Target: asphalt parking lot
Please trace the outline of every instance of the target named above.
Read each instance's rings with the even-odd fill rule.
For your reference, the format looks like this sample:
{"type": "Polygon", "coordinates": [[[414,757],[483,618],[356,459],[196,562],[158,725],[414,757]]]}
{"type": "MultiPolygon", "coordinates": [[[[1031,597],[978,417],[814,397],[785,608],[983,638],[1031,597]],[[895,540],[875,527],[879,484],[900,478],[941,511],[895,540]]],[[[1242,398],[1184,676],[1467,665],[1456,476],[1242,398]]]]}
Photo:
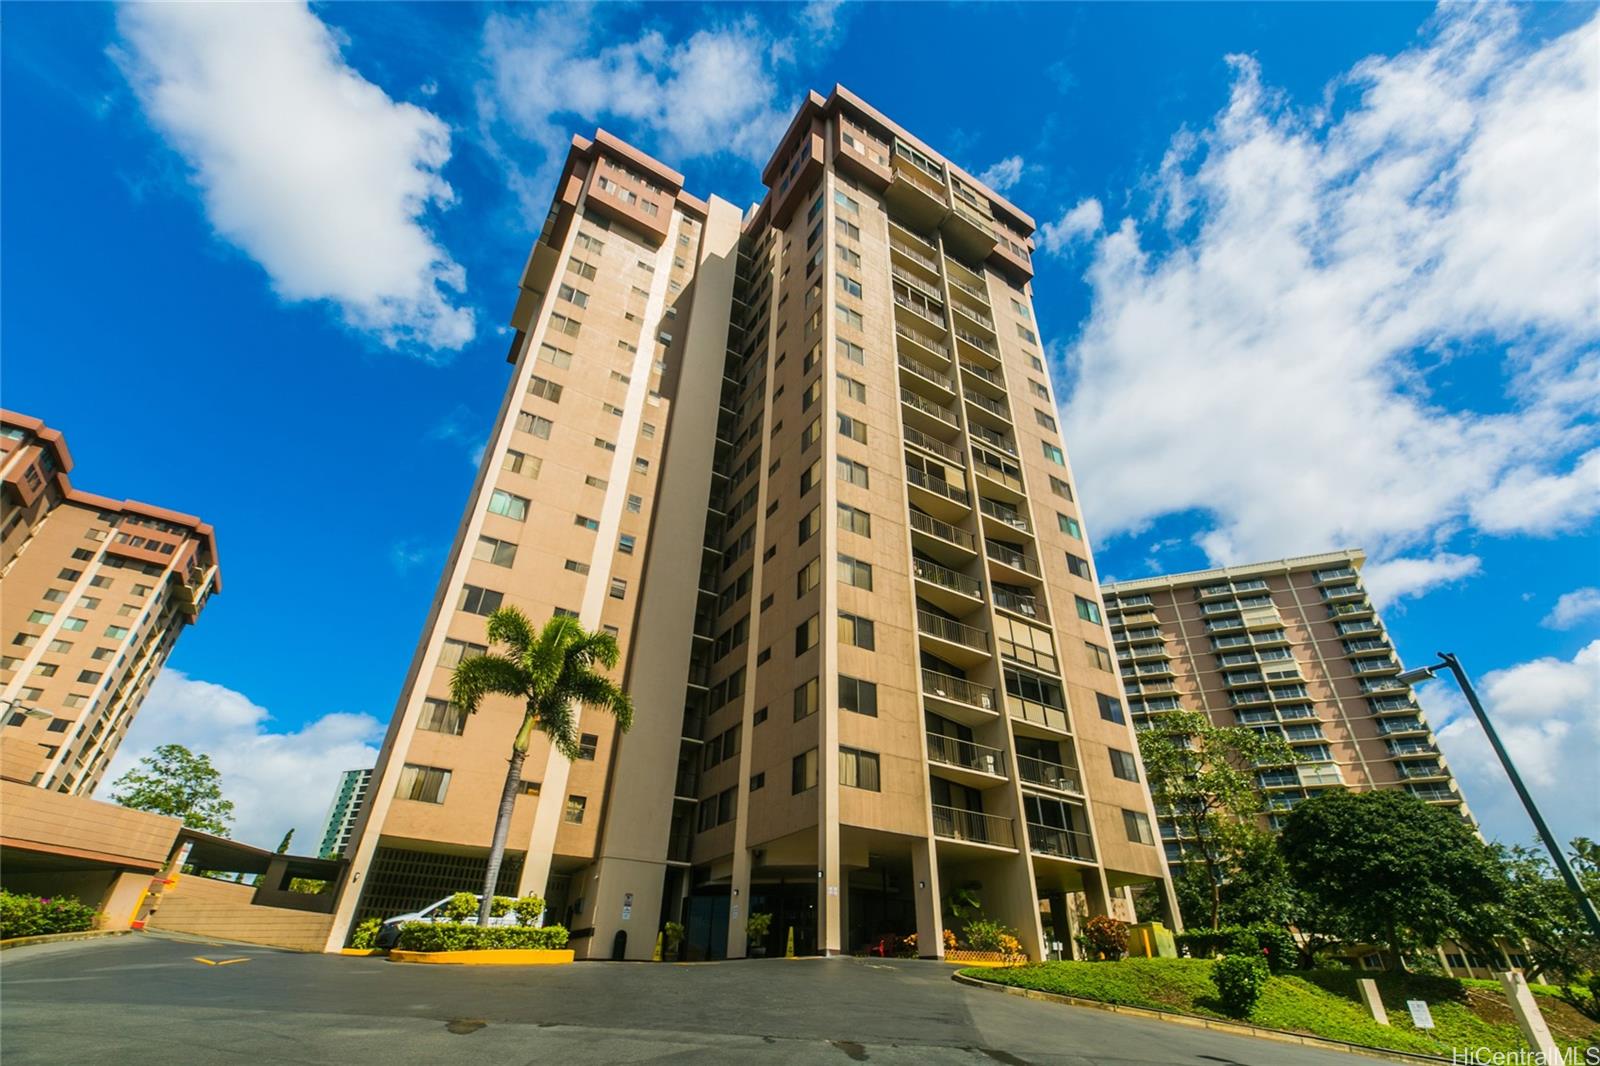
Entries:
{"type": "Polygon", "coordinates": [[[297,954],[148,934],[12,950],[0,957],[0,1042],[6,1064],[230,1063],[431,1064],[465,1063],[806,1063],[953,1064],[958,1063],[1231,1066],[1353,1066],[1378,1060],[1034,1001],[955,984],[943,964],[905,960],[855,959],[758,960],[686,965],[591,963],[542,968],[416,966],[365,958],[297,954]]]}

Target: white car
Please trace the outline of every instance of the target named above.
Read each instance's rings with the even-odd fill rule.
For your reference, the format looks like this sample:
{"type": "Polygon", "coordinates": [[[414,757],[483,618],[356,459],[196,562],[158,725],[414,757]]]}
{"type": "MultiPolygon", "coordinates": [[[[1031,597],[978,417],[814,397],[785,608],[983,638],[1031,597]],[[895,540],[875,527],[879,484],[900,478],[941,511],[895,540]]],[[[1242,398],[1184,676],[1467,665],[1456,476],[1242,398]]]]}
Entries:
{"type": "MultiPolygon", "coordinates": [[[[450,921],[442,910],[454,897],[443,898],[418,911],[393,917],[384,921],[376,938],[376,947],[384,949],[393,948],[398,940],[401,928],[405,923],[416,922],[438,923],[450,921]]],[[[518,924],[518,918],[514,911],[508,910],[503,915],[489,917],[490,926],[513,926],[518,924]]],[[[542,926],[544,918],[543,913],[533,922],[537,926],[542,926]]],[[[462,924],[476,924],[475,914],[462,924]]],[[[481,895],[474,895],[474,899],[481,902],[481,895]]]]}

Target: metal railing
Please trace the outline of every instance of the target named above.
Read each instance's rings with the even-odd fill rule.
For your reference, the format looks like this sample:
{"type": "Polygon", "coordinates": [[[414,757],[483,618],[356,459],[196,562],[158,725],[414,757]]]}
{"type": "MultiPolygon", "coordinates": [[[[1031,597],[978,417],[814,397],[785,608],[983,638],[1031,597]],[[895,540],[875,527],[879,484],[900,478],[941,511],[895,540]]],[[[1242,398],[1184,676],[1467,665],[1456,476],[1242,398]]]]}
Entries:
{"type": "Polygon", "coordinates": [[[917,610],[918,631],[972,649],[988,652],[988,634],[984,631],[924,610],[917,610]]]}
{"type": "Polygon", "coordinates": [[[941,421],[954,426],[959,426],[959,419],[955,412],[951,409],[927,399],[902,386],[900,396],[902,402],[924,412],[941,421]]]}
{"type": "Polygon", "coordinates": [[[945,186],[933,176],[928,174],[906,156],[899,156],[895,158],[906,158],[914,165],[907,167],[894,167],[896,181],[903,179],[917,186],[920,190],[936,199],[943,205],[949,206],[949,198],[945,186]]]}
{"type": "Polygon", "coordinates": [[[965,360],[960,360],[960,368],[999,388],[1004,388],[1004,381],[999,373],[965,360]]]}
{"type": "Polygon", "coordinates": [[[972,534],[923,513],[912,511],[909,515],[909,524],[913,529],[972,551],[976,551],[976,539],[972,534]]]}
{"type": "Polygon", "coordinates": [[[945,498],[963,506],[970,506],[970,498],[965,489],[952,484],[947,480],[931,476],[926,472],[908,464],[906,468],[906,476],[908,483],[945,498]]]}
{"type": "Polygon", "coordinates": [[[942,308],[936,308],[926,304],[920,304],[906,295],[897,291],[893,293],[894,302],[898,305],[904,307],[926,320],[943,328],[948,324],[942,308]]]}
{"type": "Polygon", "coordinates": [[[931,350],[939,353],[947,359],[951,356],[948,345],[943,341],[897,322],[894,327],[897,335],[903,336],[931,350]]]}
{"type": "Polygon", "coordinates": [[[992,356],[997,355],[997,347],[993,341],[956,326],[954,332],[958,338],[992,356]]]}
{"type": "Polygon", "coordinates": [[[1035,854],[1092,862],[1095,858],[1092,840],[1088,833],[1078,830],[1060,829],[1029,822],[1027,828],[1029,850],[1035,854]]]}
{"type": "Polygon", "coordinates": [[[889,241],[890,247],[923,266],[934,274],[939,274],[939,268],[937,262],[925,254],[919,251],[907,242],[891,237],[889,241]]]}
{"type": "Polygon", "coordinates": [[[891,273],[894,278],[932,298],[943,303],[943,297],[935,287],[897,266],[891,265],[891,273]]]}
{"type": "Polygon", "coordinates": [[[1007,776],[1004,750],[929,731],[927,735],[929,761],[935,763],[1003,777],[1007,776]]]}
{"type": "Polygon", "coordinates": [[[1043,614],[1042,604],[1032,595],[1023,595],[999,588],[994,590],[994,601],[996,606],[1032,618],[1041,618],[1043,614]]]}
{"type": "Polygon", "coordinates": [[[989,298],[983,291],[952,276],[947,278],[948,283],[953,287],[977,299],[987,309],[990,305],[989,298]]]}
{"type": "Polygon", "coordinates": [[[1001,434],[984,426],[974,423],[968,426],[969,432],[972,436],[1013,457],[1018,457],[1018,452],[1014,443],[1001,434]]]}
{"type": "Polygon", "coordinates": [[[932,808],[934,833],[939,838],[1015,848],[1014,828],[1011,819],[984,813],[934,804],[932,808]]]}
{"type": "Polygon", "coordinates": [[[974,683],[964,678],[927,669],[920,671],[924,694],[965,704],[987,710],[993,710],[996,706],[996,691],[991,687],[974,683]]]}
{"type": "Polygon", "coordinates": [[[998,459],[990,458],[987,452],[983,451],[979,442],[973,441],[974,445],[978,446],[974,453],[974,467],[976,471],[996,482],[1019,493],[1023,493],[1023,486],[1019,476],[1009,471],[998,459]]]}
{"type": "Polygon", "coordinates": [[[889,225],[892,239],[897,234],[915,249],[921,249],[922,253],[929,256],[935,255],[938,251],[932,242],[904,226],[895,219],[889,219],[889,225]]]}
{"type": "Polygon", "coordinates": [[[966,458],[963,452],[955,446],[932,437],[911,426],[905,426],[903,430],[903,439],[908,443],[940,456],[962,467],[966,467],[966,458]]]}
{"type": "Polygon", "coordinates": [[[993,319],[985,313],[969,306],[961,301],[952,301],[955,309],[966,315],[974,321],[983,325],[992,331],[996,328],[993,319]]]}
{"type": "Polygon", "coordinates": [[[954,381],[947,375],[922,363],[909,355],[900,352],[897,357],[899,365],[916,376],[937,385],[948,392],[955,392],[954,381]]]}
{"type": "Polygon", "coordinates": [[[995,501],[980,496],[979,506],[982,513],[1020,531],[1031,534],[1031,524],[1025,515],[1015,509],[995,501]]]}
{"type": "Polygon", "coordinates": [[[1021,553],[993,542],[986,542],[986,551],[989,558],[1036,577],[1041,576],[1041,571],[1038,563],[1021,553]]]}
{"type": "Polygon", "coordinates": [[[913,571],[916,578],[974,598],[982,599],[982,586],[979,581],[933,562],[913,558],[913,571]]]}
{"type": "Polygon", "coordinates": [[[1060,791],[1083,794],[1081,777],[1077,769],[1034,757],[1017,754],[1016,759],[1018,777],[1023,782],[1060,791]]]}
{"type": "Polygon", "coordinates": [[[1003,419],[1010,423],[1011,418],[1007,404],[977,392],[967,392],[964,397],[966,401],[1003,419]]]}

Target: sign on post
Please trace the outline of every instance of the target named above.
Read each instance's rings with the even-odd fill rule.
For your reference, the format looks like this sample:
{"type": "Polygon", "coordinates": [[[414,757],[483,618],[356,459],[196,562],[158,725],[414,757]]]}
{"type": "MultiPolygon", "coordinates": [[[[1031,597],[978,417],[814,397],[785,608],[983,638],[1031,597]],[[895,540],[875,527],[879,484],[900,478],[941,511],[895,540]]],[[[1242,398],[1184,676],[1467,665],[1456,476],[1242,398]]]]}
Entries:
{"type": "Polygon", "coordinates": [[[1407,1000],[1407,1006],[1414,1024],[1417,1029],[1432,1029],[1436,1027],[1428,1005],[1424,1000],[1407,1000]]]}

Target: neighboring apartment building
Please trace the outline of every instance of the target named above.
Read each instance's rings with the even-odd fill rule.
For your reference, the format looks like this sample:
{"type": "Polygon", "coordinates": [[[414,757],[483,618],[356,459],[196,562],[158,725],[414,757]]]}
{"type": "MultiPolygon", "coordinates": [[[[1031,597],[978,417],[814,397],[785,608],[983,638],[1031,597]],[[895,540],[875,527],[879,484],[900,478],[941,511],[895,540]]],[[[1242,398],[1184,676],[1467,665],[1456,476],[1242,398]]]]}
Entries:
{"type": "Polygon", "coordinates": [[[605,133],[574,139],[547,219],[525,269],[509,358],[515,369],[380,758],[330,948],[362,917],[395,914],[477,883],[521,705],[493,700],[469,720],[449,703],[450,667],[484,645],[484,614],[510,603],[540,621],[560,612],[618,635],[621,680],[638,705],[633,731],[619,739],[608,716],[582,718],[584,758],[570,764],[538,739],[528,759],[499,891],[545,893],[552,919],[572,926],[579,955],[609,957],[623,932],[626,958],[649,958],[661,921],[683,920],[693,956],[743,956],[748,915],[773,913],[768,950],[833,953],[864,949],[882,935],[916,933],[925,954],[942,952],[940,899],[975,885],[989,915],[1015,928],[1033,958],[1071,939],[1074,914],[1128,913],[1130,888],[1153,885],[1170,912],[1171,894],[1115,665],[1031,300],[1031,218],[846,90],[808,96],[762,174],[768,195],[748,212],[685,192],[681,175],[605,133]]]}
{"type": "Polygon", "coordinates": [[[75,490],[67,477],[73,463],[61,434],[33,418],[0,410],[0,579],[5,587],[0,612],[0,777],[58,791],[89,796],[94,790],[176,640],[221,585],[213,529],[195,517],[132,501],[118,501],[75,490]]]}
{"type": "Polygon", "coordinates": [[[371,768],[344,771],[340,776],[339,784],[325,821],[317,853],[320,858],[337,858],[343,855],[353,835],[361,811],[367,797],[373,772],[371,768]]]}
{"type": "MultiPolygon", "coordinates": [[[[1257,776],[1266,804],[1265,824],[1276,829],[1289,808],[1327,787],[1404,789],[1432,803],[1451,806],[1471,817],[1410,687],[1396,679],[1403,668],[1361,581],[1362,551],[1346,551],[1104,584],[1103,589],[1130,709],[1138,724],[1178,709],[1203,712],[1218,726],[1243,725],[1282,736],[1301,756],[1298,765],[1260,769],[1257,776]]],[[[1163,820],[1160,830],[1169,861],[1178,862],[1185,844],[1174,824],[1163,820]]]]}

